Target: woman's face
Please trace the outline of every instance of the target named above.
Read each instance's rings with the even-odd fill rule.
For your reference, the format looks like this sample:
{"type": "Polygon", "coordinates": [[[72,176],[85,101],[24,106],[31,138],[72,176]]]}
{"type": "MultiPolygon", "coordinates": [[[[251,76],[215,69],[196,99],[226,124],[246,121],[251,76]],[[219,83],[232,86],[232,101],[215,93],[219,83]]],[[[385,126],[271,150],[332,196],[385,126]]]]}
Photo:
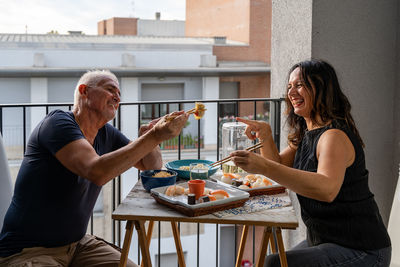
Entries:
{"type": "Polygon", "coordinates": [[[308,90],[306,89],[304,84],[301,79],[300,68],[295,68],[292,72],[289,77],[288,85],[287,86],[288,92],[288,97],[294,109],[294,113],[305,118],[309,118],[312,108],[312,104],[311,97],[308,90]]]}

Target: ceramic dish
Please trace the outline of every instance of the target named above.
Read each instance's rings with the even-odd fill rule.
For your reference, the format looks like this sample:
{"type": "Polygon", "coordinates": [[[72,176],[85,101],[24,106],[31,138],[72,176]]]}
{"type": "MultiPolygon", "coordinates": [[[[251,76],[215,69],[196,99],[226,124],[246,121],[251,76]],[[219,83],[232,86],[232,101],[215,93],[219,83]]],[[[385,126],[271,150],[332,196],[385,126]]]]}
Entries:
{"type": "Polygon", "coordinates": [[[140,176],[143,186],[148,193],[153,188],[171,185],[175,184],[176,182],[177,173],[173,171],[167,170],[148,170],[140,172],[140,176]],[[157,173],[161,173],[159,172],[164,172],[171,176],[161,177],[154,177],[157,173]]]}
{"type": "MultiPolygon", "coordinates": [[[[179,169],[184,166],[188,168],[191,163],[193,163],[209,165],[213,163],[214,162],[209,160],[189,159],[185,159],[183,160],[177,160],[166,163],[165,166],[168,170],[170,170],[174,171],[178,173],[178,177],[186,180],[190,179],[190,172],[189,170],[185,170],[179,169]]],[[[219,168],[219,166],[215,167],[209,167],[208,175],[209,177],[214,174],[216,173],[219,168]]]]}
{"type": "MultiPolygon", "coordinates": [[[[233,188],[247,192],[252,196],[263,195],[277,194],[282,193],[285,191],[285,187],[284,187],[272,180],[262,175],[260,176],[267,178],[272,184],[268,186],[264,186],[260,187],[245,189],[238,188],[237,186],[221,181],[223,175],[222,171],[218,171],[213,175],[209,177],[212,180],[223,186],[230,188],[233,188]]],[[[236,174],[239,175],[242,179],[250,173],[240,173],[236,174]]]]}
{"type": "MultiPolygon", "coordinates": [[[[206,202],[189,205],[187,199],[189,198],[185,194],[177,196],[167,196],[165,193],[168,186],[155,188],[151,189],[151,193],[153,197],[156,196],[165,201],[171,204],[176,205],[180,205],[192,210],[199,209],[207,207],[219,206],[222,204],[229,204],[230,202],[234,202],[240,200],[246,201],[249,197],[249,193],[239,190],[235,188],[229,188],[218,183],[211,181],[207,180],[205,186],[207,188],[212,190],[223,189],[229,194],[229,198],[206,202]]],[[[188,188],[188,184],[186,182],[182,183],[179,183],[179,185],[185,188],[188,188]]]]}

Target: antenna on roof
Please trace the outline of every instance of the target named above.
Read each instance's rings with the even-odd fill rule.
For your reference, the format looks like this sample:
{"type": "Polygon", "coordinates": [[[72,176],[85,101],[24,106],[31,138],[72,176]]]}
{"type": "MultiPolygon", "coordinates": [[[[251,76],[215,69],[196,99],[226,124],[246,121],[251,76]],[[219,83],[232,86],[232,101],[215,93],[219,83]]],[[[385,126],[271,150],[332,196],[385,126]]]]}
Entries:
{"type": "Polygon", "coordinates": [[[134,17],[135,9],[135,1],[133,0],[131,2],[132,15],[131,13],[130,17],[134,17]]]}
{"type": "Polygon", "coordinates": [[[25,25],[25,34],[29,33],[28,32],[28,27],[29,26],[25,25]]]}

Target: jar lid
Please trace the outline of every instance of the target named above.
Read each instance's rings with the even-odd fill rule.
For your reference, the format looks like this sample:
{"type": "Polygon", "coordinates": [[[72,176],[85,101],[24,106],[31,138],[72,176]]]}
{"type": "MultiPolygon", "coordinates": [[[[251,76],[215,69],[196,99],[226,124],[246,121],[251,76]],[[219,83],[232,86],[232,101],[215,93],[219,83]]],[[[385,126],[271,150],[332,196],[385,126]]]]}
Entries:
{"type": "Polygon", "coordinates": [[[241,129],[246,127],[247,125],[245,123],[239,122],[225,122],[222,126],[222,128],[237,128],[241,129]]]}

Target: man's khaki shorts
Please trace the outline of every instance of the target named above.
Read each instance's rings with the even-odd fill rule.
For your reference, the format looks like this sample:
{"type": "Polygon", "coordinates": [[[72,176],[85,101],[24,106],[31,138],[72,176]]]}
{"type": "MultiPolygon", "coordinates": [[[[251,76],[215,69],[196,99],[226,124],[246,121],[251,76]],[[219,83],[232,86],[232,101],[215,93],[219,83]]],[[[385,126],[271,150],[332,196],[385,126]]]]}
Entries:
{"type": "MultiPolygon", "coordinates": [[[[79,241],[62,247],[48,248],[40,247],[26,248],[21,252],[10,256],[6,258],[0,258],[0,266],[20,267],[47,266],[66,266],[70,267],[97,266],[118,266],[121,255],[119,251],[103,240],[91,235],[86,235],[79,241]]],[[[137,265],[131,261],[128,260],[127,266],[132,267],[137,267],[137,265]]]]}

